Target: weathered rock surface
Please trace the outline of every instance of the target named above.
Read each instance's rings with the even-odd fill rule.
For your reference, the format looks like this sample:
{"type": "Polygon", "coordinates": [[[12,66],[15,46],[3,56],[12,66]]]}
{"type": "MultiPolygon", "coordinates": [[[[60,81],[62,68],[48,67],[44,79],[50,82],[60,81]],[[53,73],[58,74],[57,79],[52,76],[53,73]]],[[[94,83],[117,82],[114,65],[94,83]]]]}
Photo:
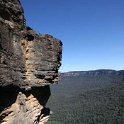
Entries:
{"type": "Polygon", "coordinates": [[[12,0],[14,1],[10,0],[0,0],[0,17],[5,20],[6,24],[7,22],[11,24],[13,23],[18,27],[16,28],[20,28],[23,29],[25,25],[24,26],[25,22],[24,16],[23,12],[24,13],[22,6],[20,5],[20,1],[18,0],[12,0]]]}
{"type": "Polygon", "coordinates": [[[36,34],[35,34],[32,29],[32,35],[29,31],[25,30],[21,32],[17,31],[13,32],[9,26],[3,23],[0,23],[0,49],[0,86],[4,86],[12,84],[15,85],[24,87],[27,86],[36,86],[47,85],[58,81],[58,69],[61,64],[60,62],[61,60],[61,42],[58,40],[49,35],[46,35],[41,37],[36,34]]]}
{"type": "Polygon", "coordinates": [[[61,65],[62,47],[61,41],[48,34],[40,36],[34,31],[30,27],[26,27],[23,9],[19,1],[20,0],[0,0],[0,95],[0,124],[43,124],[47,122],[50,113],[50,109],[44,108],[50,95],[50,91],[49,84],[57,83],[59,79],[59,75],[58,70],[61,65]]]}
{"type": "Polygon", "coordinates": [[[49,86],[40,87],[36,88],[31,88],[33,89],[29,91],[21,90],[17,87],[10,86],[3,88],[0,88],[0,93],[2,94],[0,97],[0,112],[1,110],[0,117],[0,124],[43,124],[48,121],[49,116],[50,112],[50,110],[44,107],[47,102],[48,99],[50,95],[50,90],[49,86]]]}

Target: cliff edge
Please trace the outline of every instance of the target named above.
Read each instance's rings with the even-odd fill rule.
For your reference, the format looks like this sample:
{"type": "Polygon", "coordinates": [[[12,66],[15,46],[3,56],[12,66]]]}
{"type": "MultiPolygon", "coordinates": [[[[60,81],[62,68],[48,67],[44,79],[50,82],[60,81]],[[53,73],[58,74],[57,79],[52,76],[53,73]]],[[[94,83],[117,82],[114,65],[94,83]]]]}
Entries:
{"type": "Polygon", "coordinates": [[[62,42],[59,40],[48,34],[40,36],[31,28],[26,25],[25,21],[24,12],[19,0],[0,0],[0,95],[0,124],[45,124],[48,120],[50,112],[49,108],[44,108],[50,95],[50,89],[49,84],[57,83],[59,79],[59,75],[58,70],[61,65],[62,51],[62,42]]]}

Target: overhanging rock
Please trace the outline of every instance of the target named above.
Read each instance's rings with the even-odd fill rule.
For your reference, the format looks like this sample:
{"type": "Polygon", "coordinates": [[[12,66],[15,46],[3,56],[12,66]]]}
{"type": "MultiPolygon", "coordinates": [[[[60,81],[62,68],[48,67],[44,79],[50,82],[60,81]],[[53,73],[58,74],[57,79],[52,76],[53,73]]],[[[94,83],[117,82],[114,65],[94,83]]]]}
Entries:
{"type": "Polygon", "coordinates": [[[29,27],[26,27],[23,9],[19,1],[17,0],[0,0],[0,95],[0,123],[3,124],[43,124],[47,122],[49,116],[50,110],[44,107],[45,106],[50,95],[50,91],[49,84],[57,83],[59,80],[59,74],[58,70],[61,65],[62,51],[62,42],[59,40],[48,34],[44,35],[39,35],[29,27]]]}

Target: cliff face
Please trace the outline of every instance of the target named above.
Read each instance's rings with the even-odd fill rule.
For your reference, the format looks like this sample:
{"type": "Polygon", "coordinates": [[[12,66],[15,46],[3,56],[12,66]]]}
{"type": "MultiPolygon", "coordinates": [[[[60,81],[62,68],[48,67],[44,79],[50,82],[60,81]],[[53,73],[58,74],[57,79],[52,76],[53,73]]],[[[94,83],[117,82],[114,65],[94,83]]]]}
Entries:
{"type": "Polygon", "coordinates": [[[0,0],[0,95],[0,123],[3,124],[42,124],[46,123],[48,119],[50,113],[50,109],[44,108],[50,95],[50,91],[49,84],[57,83],[59,79],[59,75],[58,70],[61,65],[62,45],[61,41],[57,39],[50,35],[46,35],[40,36],[34,31],[30,27],[26,27],[25,22],[24,13],[21,5],[18,0],[0,0]]]}
{"type": "Polygon", "coordinates": [[[68,77],[81,76],[124,76],[124,70],[118,70],[120,71],[113,70],[107,69],[109,70],[105,69],[101,69],[97,70],[85,71],[74,71],[63,73],[62,72],[61,77],[68,77]]]}

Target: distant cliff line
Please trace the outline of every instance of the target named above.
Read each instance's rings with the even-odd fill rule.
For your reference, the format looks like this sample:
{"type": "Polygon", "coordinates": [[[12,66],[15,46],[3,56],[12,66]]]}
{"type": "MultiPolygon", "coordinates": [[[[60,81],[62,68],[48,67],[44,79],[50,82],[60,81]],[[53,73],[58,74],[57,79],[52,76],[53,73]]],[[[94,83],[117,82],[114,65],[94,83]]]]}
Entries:
{"type": "Polygon", "coordinates": [[[66,76],[96,76],[107,75],[111,75],[109,76],[113,75],[111,76],[116,75],[120,75],[124,76],[124,70],[119,70],[105,69],[97,69],[99,70],[95,70],[83,71],[74,71],[64,72],[60,74],[65,77],[66,76]]]}

